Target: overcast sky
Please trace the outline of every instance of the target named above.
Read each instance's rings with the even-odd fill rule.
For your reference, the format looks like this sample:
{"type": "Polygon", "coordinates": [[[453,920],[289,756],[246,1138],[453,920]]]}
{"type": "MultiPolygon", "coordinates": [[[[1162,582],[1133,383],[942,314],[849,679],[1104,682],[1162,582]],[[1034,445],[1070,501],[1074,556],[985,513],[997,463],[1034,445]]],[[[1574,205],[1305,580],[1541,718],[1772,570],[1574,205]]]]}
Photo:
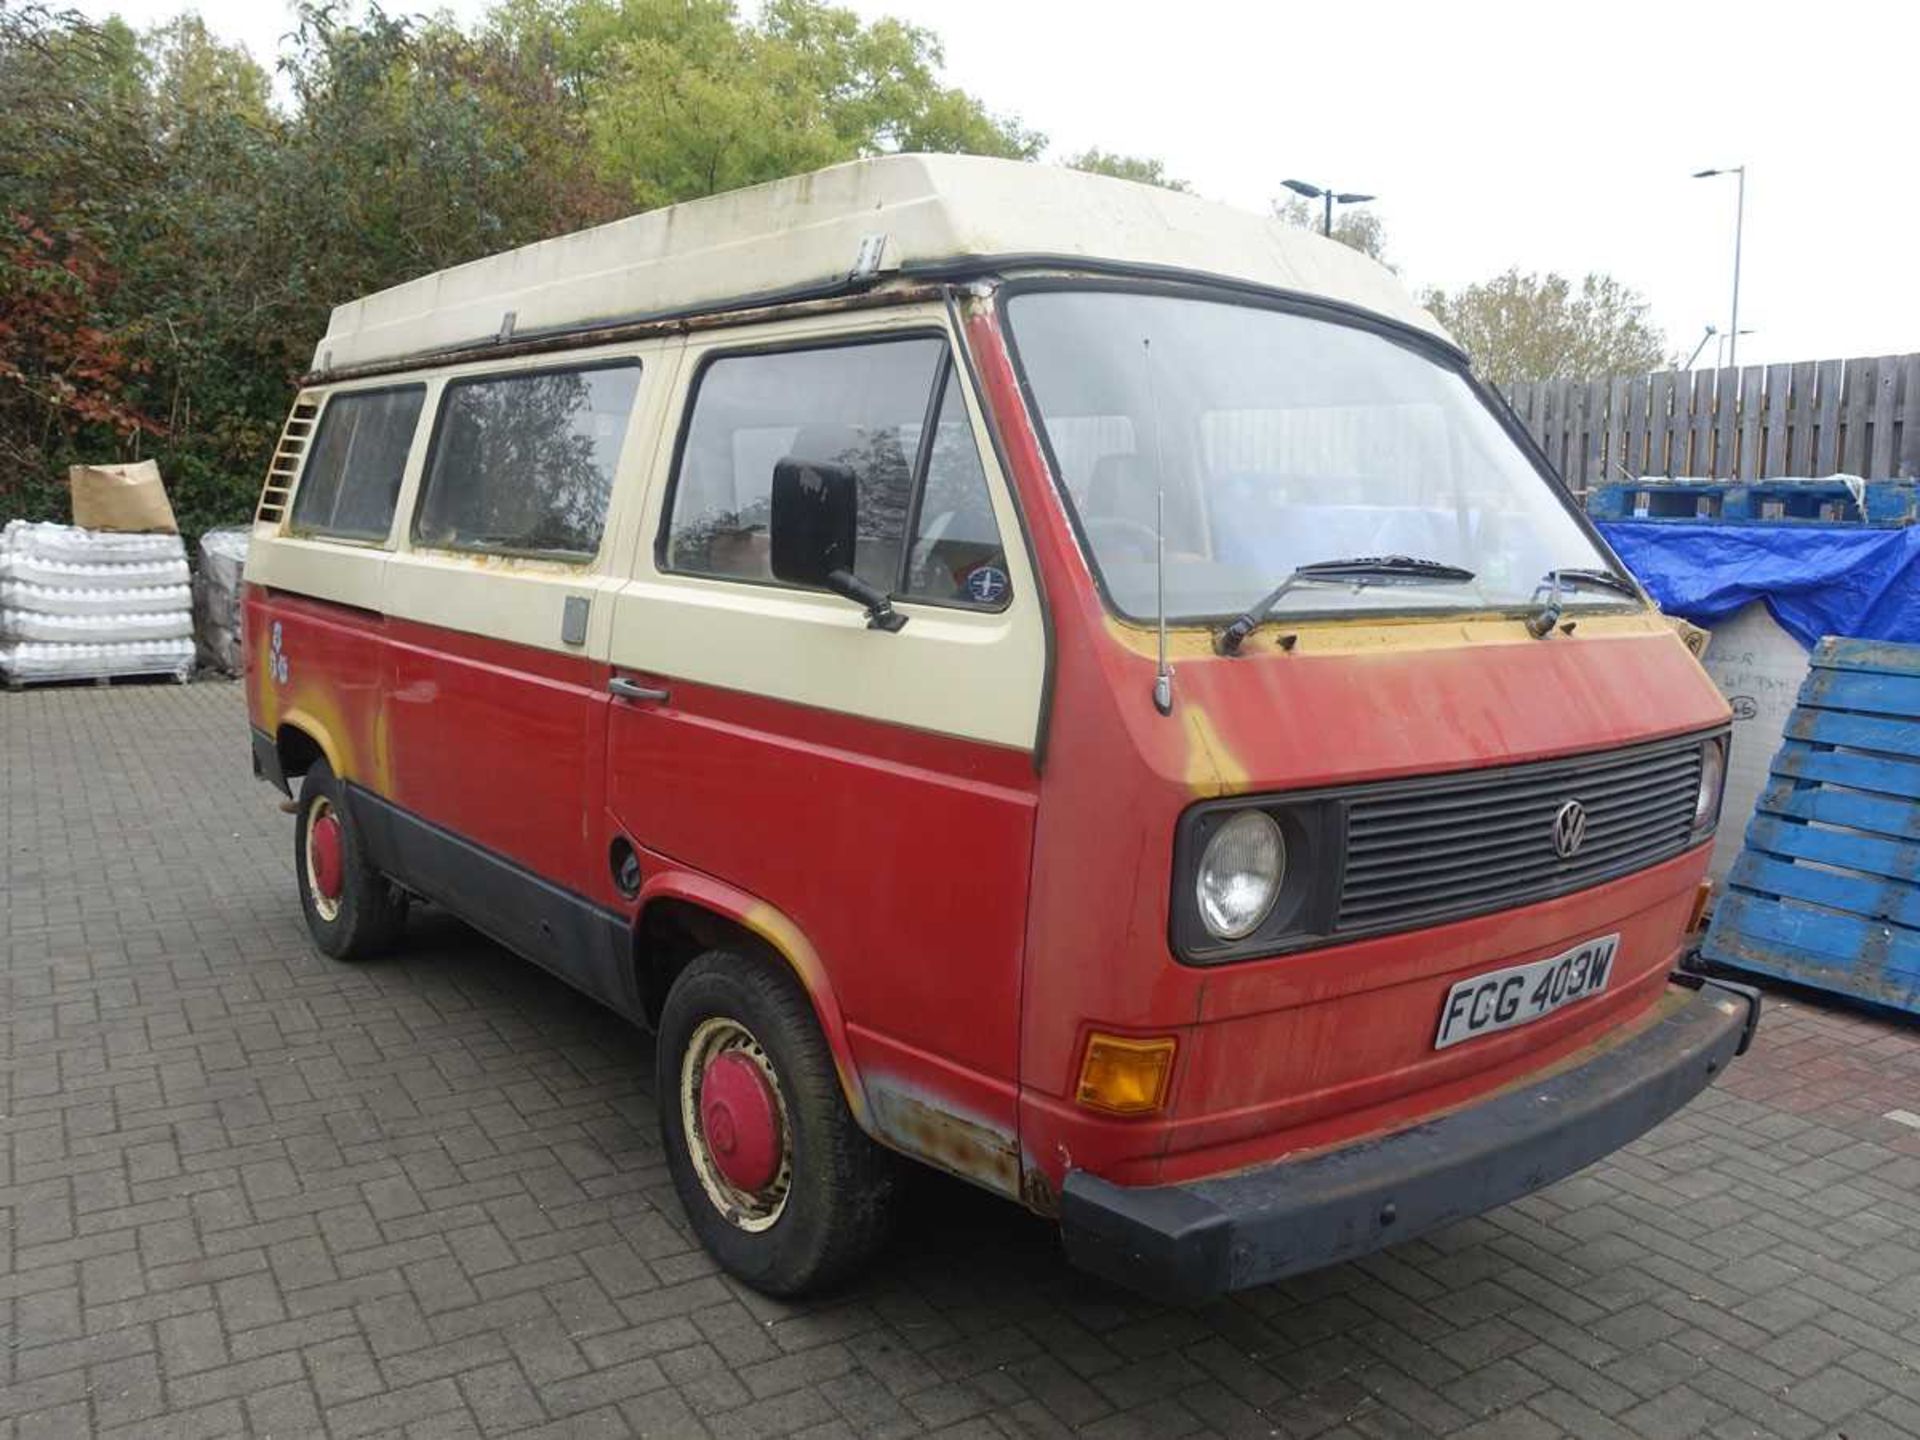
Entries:
{"type": "MultiPolygon", "coordinates": [[[[944,40],[947,78],[1048,135],[1057,157],[1091,146],[1157,157],[1205,196],[1263,211],[1287,176],[1376,195],[1391,258],[1412,285],[1460,285],[1507,269],[1605,270],[1644,294],[1682,359],[1708,323],[1727,328],[1736,183],[1688,178],[1701,167],[1748,165],[1741,311],[1743,363],[1920,351],[1920,181],[1915,166],[1914,56],[1920,53],[1920,4],[1827,0],[1812,9],[1781,4],[1622,0],[1599,7],[1533,3],[1154,3],[1050,4],[1045,0],[851,0],[863,15],[895,14],[933,29],[944,40]]],[[[276,0],[200,0],[196,7],[216,32],[241,41],[267,64],[292,14],[276,0]]],[[[179,12],[179,0],[80,0],[81,10],[149,25],[179,12]]],[[[469,22],[485,10],[484,0],[459,0],[448,8],[469,22]]]]}

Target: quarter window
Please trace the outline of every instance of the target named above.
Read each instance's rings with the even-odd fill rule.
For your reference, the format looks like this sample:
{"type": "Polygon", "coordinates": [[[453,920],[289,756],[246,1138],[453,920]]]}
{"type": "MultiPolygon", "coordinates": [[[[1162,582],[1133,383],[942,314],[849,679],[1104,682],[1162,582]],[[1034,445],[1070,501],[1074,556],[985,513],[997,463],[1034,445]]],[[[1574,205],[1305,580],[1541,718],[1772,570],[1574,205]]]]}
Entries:
{"type": "Polygon", "coordinates": [[[293,506],[291,526],[294,533],[378,541],[387,538],[424,397],[424,385],[400,388],[332,394],[324,408],[293,506]]]}
{"type": "Polygon", "coordinates": [[[697,383],[675,480],[662,554],[664,568],[698,575],[769,582],[770,491],[775,464],[785,458],[836,462],[853,470],[859,498],[854,567],[859,576],[885,593],[922,602],[999,607],[1009,596],[1004,553],[990,503],[985,474],[946,343],[932,337],[882,340],[814,349],[719,357],[706,366],[697,383]]]}
{"type": "Polygon", "coordinates": [[[636,361],[608,365],[482,376],[450,381],[445,389],[413,533],[417,543],[436,547],[548,555],[572,559],[590,559],[598,550],[619,456],[637,391],[640,369],[636,361]]]}
{"type": "Polygon", "coordinates": [[[1004,551],[991,505],[985,473],[954,367],[948,364],[934,430],[930,438],[924,483],[915,510],[914,542],[907,558],[904,596],[932,602],[996,606],[1006,600],[1009,588],[1004,551]]]}

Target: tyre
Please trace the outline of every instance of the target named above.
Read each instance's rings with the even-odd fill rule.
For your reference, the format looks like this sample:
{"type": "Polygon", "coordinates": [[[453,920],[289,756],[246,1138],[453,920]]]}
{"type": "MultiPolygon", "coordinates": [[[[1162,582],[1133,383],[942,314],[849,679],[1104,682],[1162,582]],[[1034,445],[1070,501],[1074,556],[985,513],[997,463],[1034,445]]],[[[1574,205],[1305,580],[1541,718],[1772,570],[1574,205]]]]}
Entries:
{"type": "Polygon", "coordinates": [[[702,1244],[726,1270],[762,1293],[786,1298],[827,1289],[864,1264],[886,1238],[896,1181],[891,1157],[860,1131],[843,1097],[833,1059],[804,991],[784,966],[711,950],[692,962],[670,989],[662,1012],[657,1047],[657,1095],[668,1162],[679,1197],[702,1244]]]}
{"type": "Polygon", "coordinates": [[[349,962],[368,958],[391,946],[404,927],[406,896],[367,863],[364,849],[345,802],[344,789],[325,761],[316,761],[303,778],[296,815],[295,868],[304,918],[316,945],[328,956],[349,962]]]}

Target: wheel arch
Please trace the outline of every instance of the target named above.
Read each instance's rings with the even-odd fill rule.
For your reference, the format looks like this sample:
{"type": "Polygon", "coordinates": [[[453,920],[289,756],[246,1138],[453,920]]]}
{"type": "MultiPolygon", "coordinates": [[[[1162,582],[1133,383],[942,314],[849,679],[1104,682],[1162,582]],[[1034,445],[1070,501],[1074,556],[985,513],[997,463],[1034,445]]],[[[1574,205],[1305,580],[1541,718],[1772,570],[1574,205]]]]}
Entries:
{"type": "Polygon", "coordinates": [[[337,778],[345,779],[339,748],[325,726],[304,711],[293,710],[281,717],[274,732],[274,747],[281,775],[288,783],[289,793],[291,781],[307,772],[316,760],[324,760],[337,778]]]}
{"type": "Polygon", "coordinates": [[[635,981],[646,1020],[656,1026],[672,980],[698,955],[710,949],[729,949],[791,971],[807,996],[832,1055],[844,1097],[857,1123],[871,1135],[875,1131],[864,1088],[852,1057],[843,1014],[820,957],[799,927],[778,908],[712,878],[683,871],[660,871],[650,877],[640,890],[633,928],[635,981]]]}

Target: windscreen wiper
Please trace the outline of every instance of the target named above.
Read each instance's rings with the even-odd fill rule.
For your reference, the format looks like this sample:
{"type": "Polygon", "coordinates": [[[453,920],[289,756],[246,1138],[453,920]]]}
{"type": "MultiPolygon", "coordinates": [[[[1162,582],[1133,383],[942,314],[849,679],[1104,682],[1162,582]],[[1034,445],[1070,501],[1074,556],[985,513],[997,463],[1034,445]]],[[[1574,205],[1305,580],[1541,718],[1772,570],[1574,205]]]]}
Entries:
{"type": "Polygon", "coordinates": [[[1214,649],[1220,655],[1236,655],[1243,641],[1266,620],[1274,608],[1295,588],[1304,584],[1353,584],[1356,588],[1371,585],[1410,585],[1460,583],[1473,580],[1476,572],[1435,560],[1399,555],[1339,559],[1312,562],[1298,566],[1277,586],[1215,636],[1214,649]]]}
{"type": "Polygon", "coordinates": [[[1565,567],[1550,570],[1544,574],[1534,592],[1534,598],[1546,597],[1544,606],[1527,620],[1527,629],[1534,638],[1543,638],[1559,623],[1564,606],[1563,599],[1566,591],[1589,587],[1610,589],[1636,600],[1642,599],[1642,591],[1633,581],[1613,571],[1589,568],[1565,567]]]}

